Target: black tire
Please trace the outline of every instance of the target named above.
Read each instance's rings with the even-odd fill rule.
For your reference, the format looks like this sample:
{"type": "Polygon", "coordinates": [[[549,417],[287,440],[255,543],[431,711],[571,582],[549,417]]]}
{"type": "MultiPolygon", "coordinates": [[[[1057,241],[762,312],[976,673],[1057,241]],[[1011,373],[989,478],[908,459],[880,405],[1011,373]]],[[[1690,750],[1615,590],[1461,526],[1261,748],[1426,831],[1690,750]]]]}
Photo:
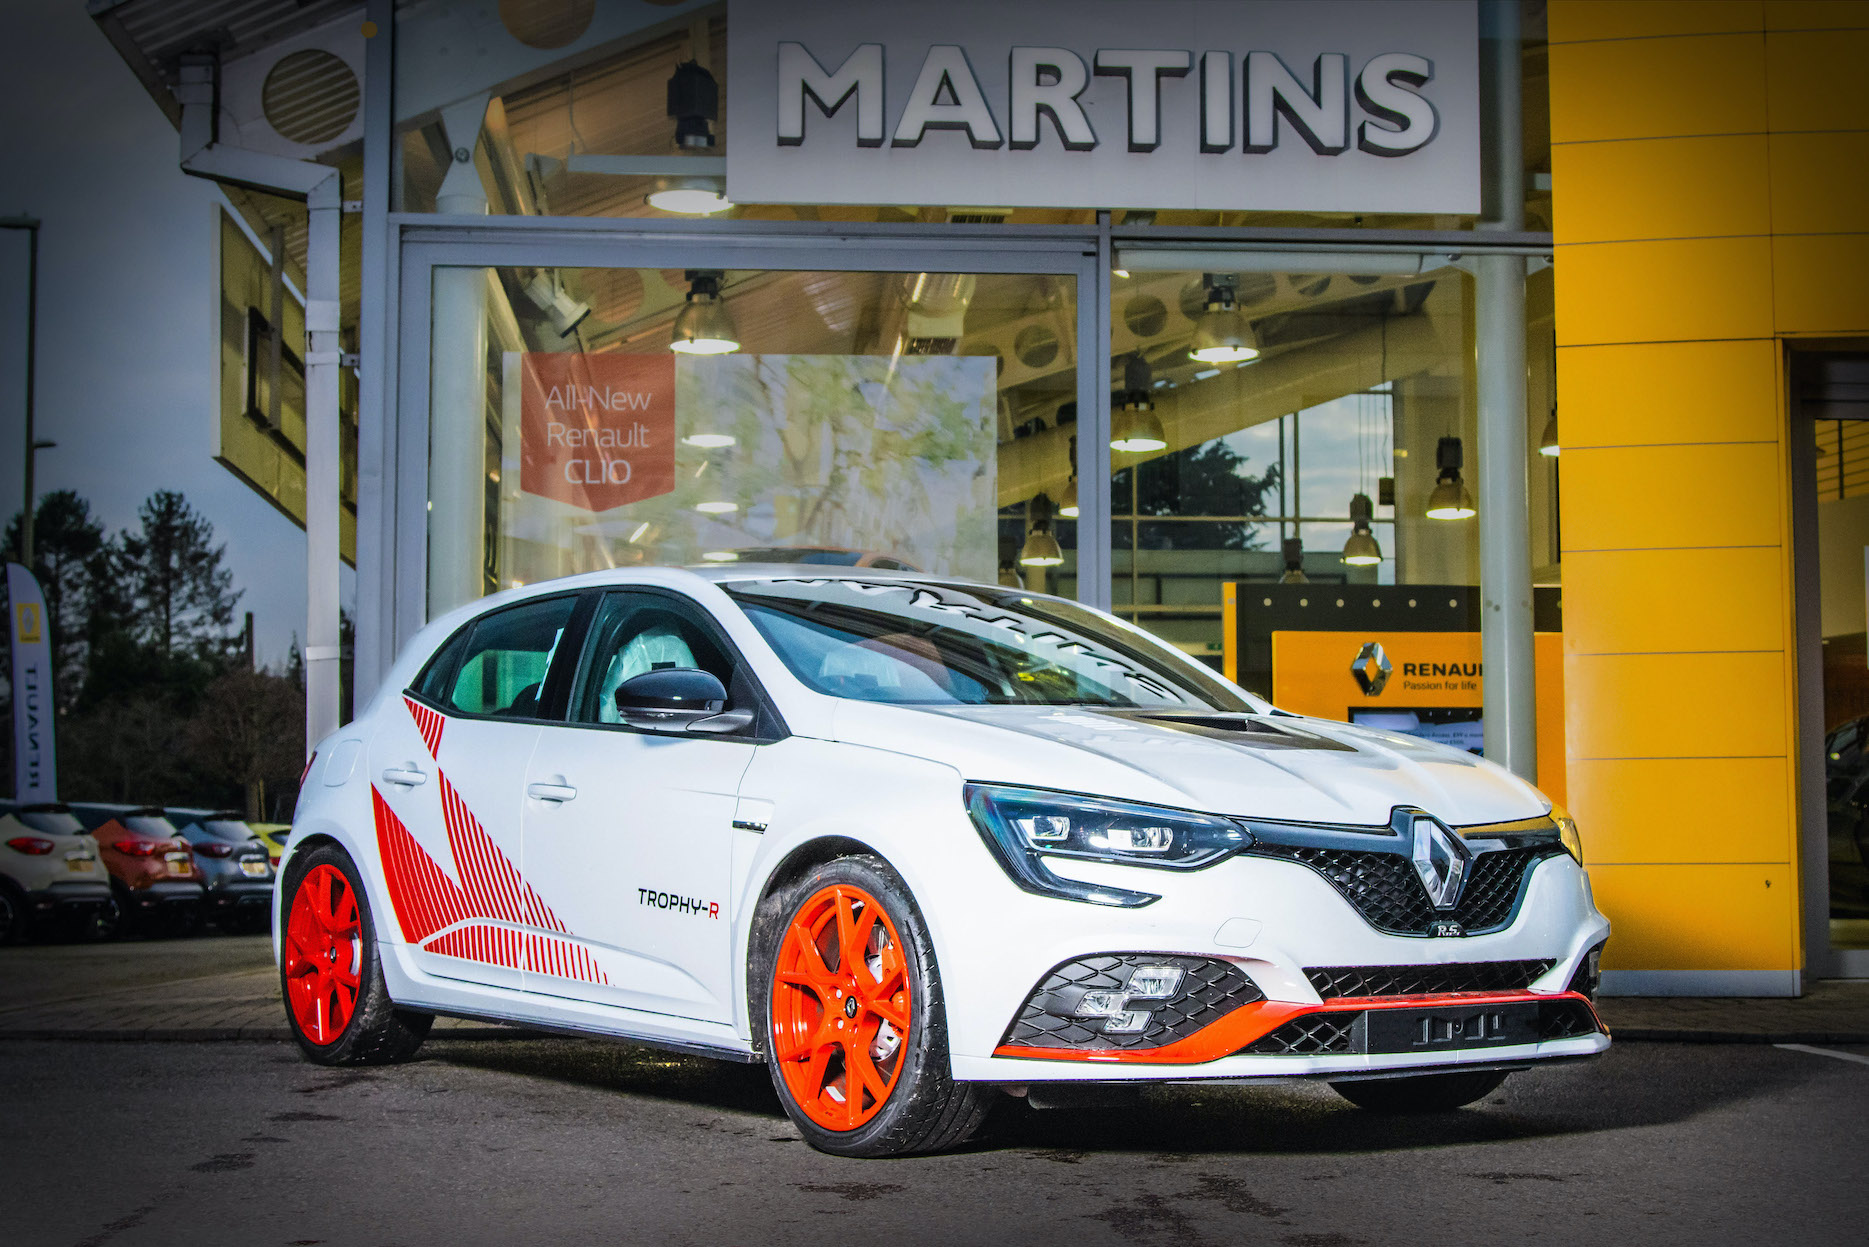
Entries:
{"type": "Polygon", "coordinates": [[[0,944],[10,944],[22,942],[28,937],[30,925],[30,913],[20,890],[9,879],[0,879],[0,944]]]}
{"type": "Polygon", "coordinates": [[[1498,1088],[1507,1079],[1509,1071],[1476,1071],[1378,1080],[1336,1082],[1330,1085],[1339,1095],[1361,1108],[1385,1114],[1402,1114],[1448,1112],[1475,1103],[1498,1088]]]}
{"type": "Polygon", "coordinates": [[[434,1020],[433,1014],[401,1009],[391,1000],[385,984],[368,898],[357,870],[347,853],[335,844],[327,844],[296,857],[285,880],[285,914],[289,916],[300,884],[311,870],[320,865],[330,865],[344,875],[358,905],[361,952],[358,996],[351,1018],[333,1042],[321,1046],[304,1033],[292,1011],[283,956],[280,960],[281,989],[288,1025],[301,1052],[312,1063],[329,1066],[393,1064],[411,1059],[425,1039],[434,1020]]]}
{"type": "Polygon", "coordinates": [[[945,1014],[939,972],[925,922],[906,886],[885,862],[872,855],[840,858],[811,869],[803,877],[769,895],[761,904],[753,925],[748,974],[751,1016],[776,1091],[786,1112],[807,1142],[823,1152],[854,1158],[880,1158],[936,1152],[958,1146],[975,1132],[999,1092],[992,1086],[954,1082],[951,1076],[945,1014]],[[909,1032],[903,1040],[897,1078],[881,1108],[864,1125],[849,1131],[829,1130],[810,1119],[796,1101],[784,1077],[774,1049],[771,998],[782,937],[799,911],[825,887],[841,883],[860,888],[879,902],[901,940],[911,1001],[909,1032]]]}

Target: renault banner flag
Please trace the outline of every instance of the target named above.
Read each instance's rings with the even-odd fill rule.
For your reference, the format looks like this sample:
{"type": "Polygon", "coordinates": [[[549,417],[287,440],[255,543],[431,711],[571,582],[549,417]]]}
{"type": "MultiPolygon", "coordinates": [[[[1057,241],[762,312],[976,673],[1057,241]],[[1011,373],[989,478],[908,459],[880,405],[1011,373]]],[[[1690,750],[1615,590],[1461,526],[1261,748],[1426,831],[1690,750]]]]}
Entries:
{"type": "Polygon", "coordinates": [[[20,563],[7,564],[7,602],[11,636],[11,681],[14,737],[15,799],[24,802],[49,802],[57,800],[51,668],[51,640],[42,591],[31,571],[20,563]]]}

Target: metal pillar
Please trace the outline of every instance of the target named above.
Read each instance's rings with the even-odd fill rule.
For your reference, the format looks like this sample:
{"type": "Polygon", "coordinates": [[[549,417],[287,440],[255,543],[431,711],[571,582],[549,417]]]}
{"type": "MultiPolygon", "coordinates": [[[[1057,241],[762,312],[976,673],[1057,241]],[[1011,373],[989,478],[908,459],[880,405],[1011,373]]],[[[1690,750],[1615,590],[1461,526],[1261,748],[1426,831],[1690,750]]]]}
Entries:
{"type": "MultiPolygon", "coordinates": [[[[1525,262],[1522,256],[1486,255],[1475,258],[1478,416],[1478,494],[1485,757],[1536,783],[1536,706],[1528,498],[1525,317],[1525,262]]],[[[1489,0],[1482,6],[1482,47],[1492,86],[1486,138],[1489,179],[1487,213],[1479,228],[1512,231],[1523,229],[1520,34],[1518,0],[1489,0]]]]}
{"type": "Polygon", "coordinates": [[[35,424],[36,300],[38,247],[40,220],[29,216],[0,218],[0,228],[21,229],[28,232],[27,324],[24,375],[23,497],[19,562],[29,570],[33,567],[36,488],[35,475],[36,452],[55,443],[36,440],[35,424]]]}
{"type": "Polygon", "coordinates": [[[307,633],[303,652],[306,672],[307,745],[311,748],[340,725],[340,464],[340,285],[341,179],[333,173],[308,193],[305,407],[306,430],[307,633]]]}
{"type": "MultiPolygon", "coordinates": [[[[488,338],[485,269],[446,266],[434,270],[432,298],[427,616],[431,618],[484,595],[483,579],[486,478],[486,403],[488,338]]],[[[437,209],[451,215],[487,213],[488,202],[472,157],[489,99],[484,94],[442,110],[441,119],[454,160],[438,194],[437,209]]]]}

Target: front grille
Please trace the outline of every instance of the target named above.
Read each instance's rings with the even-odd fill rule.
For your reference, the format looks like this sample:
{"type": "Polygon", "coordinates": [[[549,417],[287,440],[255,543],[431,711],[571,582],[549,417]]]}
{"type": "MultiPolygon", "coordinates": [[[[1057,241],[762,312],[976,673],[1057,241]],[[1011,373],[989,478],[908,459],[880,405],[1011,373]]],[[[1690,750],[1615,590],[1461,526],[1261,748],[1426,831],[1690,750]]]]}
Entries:
{"type": "Polygon", "coordinates": [[[1599,1025],[1586,1003],[1570,999],[1521,1002],[1492,1006],[1322,1012],[1297,1016],[1241,1050],[1245,1054],[1299,1056],[1354,1054],[1381,1055],[1430,1052],[1465,1052],[1578,1037],[1598,1032],[1599,1025]]]}
{"type": "Polygon", "coordinates": [[[1227,962],[1206,958],[1127,953],[1094,956],[1066,962],[1053,969],[1030,995],[1001,1042],[1004,1046],[1101,1050],[1161,1047],[1185,1038],[1238,1007],[1264,999],[1263,993],[1239,968],[1227,962]],[[1133,1007],[1149,1011],[1149,1022],[1142,1031],[1124,1034],[1107,1034],[1103,1018],[1080,1018],[1075,1015],[1086,991],[1123,991],[1134,968],[1142,966],[1178,966],[1184,975],[1176,994],[1165,1000],[1136,1000],[1133,1007]]]}
{"type": "Polygon", "coordinates": [[[1524,989],[1552,968],[1552,959],[1421,965],[1307,968],[1306,976],[1319,995],[1326,1000],[1339,997],[1374,997],[1452,993],[1513,991],[1524,989]]]}
{"type": "Polygon", "coordinates": [[[1247,850],[1248,854],[1294,861],[1309,867],[1327,879],[1370,925],[1389,934],[1429,935],[1438,922],[1457,921],[1466,935],[1502,928],[1512,919],[1526,876],[1539,861],[1563,851],[1560,845],[1542,844],[1477,853],[1472,862],[1458,902],[1452,909],[1436,909],[1406,853],[1275,843],[1262,838],[1247,850]]]}
{"type": "Polygon", "coordinates": [[[1356,1012],[1307,1014],[1287,1022],[1249,1045],[1244,1051],[1251,1054],[1274,1055],[1321,1055],[1353,1052],[1357,1050],[1356,1024],[1363,1014],[1356,1012]]]}

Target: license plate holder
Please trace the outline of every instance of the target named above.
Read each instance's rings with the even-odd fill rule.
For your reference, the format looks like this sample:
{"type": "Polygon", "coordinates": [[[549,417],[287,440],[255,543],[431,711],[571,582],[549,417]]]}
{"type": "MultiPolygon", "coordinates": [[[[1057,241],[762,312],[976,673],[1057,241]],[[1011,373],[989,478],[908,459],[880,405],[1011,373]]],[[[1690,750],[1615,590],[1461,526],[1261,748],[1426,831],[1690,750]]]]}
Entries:
{"type": "Polygon", "coordinates": [[[1368,1052],[1389,1054],[1425,1051],[1455,1051],[1536,1043],[1540,1040],[1539,1005],[1534,1001],[1502,1004],[1371,1010],[1366,1019],[1368,1052]]]}
{"type": "Polygon", "coordinates": [[[165,854],[165,861],[169,875],[186,876],[191,870],[189,853],[177,851],[165,854]]]}
{"type": "Polygon", "coordinates": [[[266,860],[262,858],[241,860],[240,865],[243,874],[250,878],[263,878],[268,874],[270,867],[266,860]]]}

